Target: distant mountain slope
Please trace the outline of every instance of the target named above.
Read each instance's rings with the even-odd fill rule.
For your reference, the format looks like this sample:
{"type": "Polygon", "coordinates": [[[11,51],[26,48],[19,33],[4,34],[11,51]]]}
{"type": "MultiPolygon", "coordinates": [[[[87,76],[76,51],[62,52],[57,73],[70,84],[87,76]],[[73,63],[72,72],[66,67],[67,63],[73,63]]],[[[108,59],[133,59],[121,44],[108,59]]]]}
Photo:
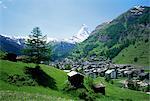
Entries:
{"type": "Polygon", "coordinates": [[[60,60],[68,56],[72,51],[75,47],[77,44],[78,43],[79,43],[85,40],[89,37],[90,33],[88,29],[87,25],[83,24],[79,30],[75,35],[70,38],[61,40],[62,41],[51,41],[50,43],[52,46],[52,54],[51,58],[53,61],[58,60],[60,60]]]}
{"type": "Polygon", "coordinates": [[[22,54],[21,53],[21,51],[24,47],[24,45],[25,39],[21,38],[13,38],[7,37],[0,35],[0,50],[6,51],[6,52],[10,53],[14,53],[18,55],[22,54]]]}
{"type": "MultiPolygon", "coordinates": [[[[80,58],[86,58],[93,55],[100,56],[104,56],[108,58],[113,59],[126,48],[131,45],[135,45],[135,43],[143,42],[143,45],[147,44],[145,42],[146,40],[148,44],[149,42],[150,24],[149,17],[150,11],[150,7],[142,6],[137,6],[130,9],[126,12],[122,14],[118,17],[110,22],[104,23],[96,27],[96,28],[91,34],[88,39],[78,45],[74,51],[72,53],[71,57],[80,58]]],[[[145,58],[145,61],[149,61],[146,59],[150,56],[145,49],[141,49],[141,51],[145,52],[144,54],[147,54],[147,58],[145,58]]],[[[137,54],[138,56],[136,57],[140,57],[140,55],[141,54],[137,54]]],[[[140,64],[143,65],[150,65],[146,63],[147,64],[140,64]]],[[[121,63],[126,63],[126,61],[125,61],[121,63]]],[[[128,51],[132,51],[134,50],[130,50],[128,51]]]]}
{"type": "Polygon", "coordinates": [[[71,43],[60,41],[62,42],[50,42],[50,44],[52,48],[52,53],[51,60],[53,61],[62,59],[68,56],[71,51],[73,50],[76,45],[71,43]]]}
{"type": "MultiPolygon", "coordinates": [[[[14,53],[18,55],[22,55],[24,53],[20,52],[24,49],[25,45],[25,39],[23,38],[14,38],[0,35],[0,50],[5,51],[3,52],[14,53]]],[[[60,41],[54,40],[49,42],[51,46],[52,52],[52,54],[51,58],[53,61],[59,59],[66,58],[64,57],[68,56],[68,53],[74,49],[75,45],[76,44],[66,42],[64,41],[60,41]]]]}
{"type": "MultiPolygon", "coordinates": [[[[70,38],[61,40],[58,40],[54,38],[48,38],[48,40],[50,44],[51,46],[52,44],[52,60],[56,60],[64,58],[73,50],[76,45],[76,43],[79,43],[87,39],[90,34],[89,30],[88,32],[88,28],[84,23],[82,26],[76,34],[70,38]]],[[[20,38],[8,37],[4,35],[0,35],[0,50],[2,50],[10,53],[14,53],[18,55],[21,55],[22,54],[21,51],[24,47],[25,45],[25,38],[20,38]]]]}
{"type": "Polygon", "coordinates": [[[149,55],[150,57],[150,51],[149,53],[150,49],[150,42],[140,41],[138,42],[137,42],[133,45],[129,45],[128,47],[122,50],[121,51],[113,60],[113,62],[115,62],[121,64],[127,63],[128,64],[142,65],[146,66],[150,66],[150,59],[149,55]]]}

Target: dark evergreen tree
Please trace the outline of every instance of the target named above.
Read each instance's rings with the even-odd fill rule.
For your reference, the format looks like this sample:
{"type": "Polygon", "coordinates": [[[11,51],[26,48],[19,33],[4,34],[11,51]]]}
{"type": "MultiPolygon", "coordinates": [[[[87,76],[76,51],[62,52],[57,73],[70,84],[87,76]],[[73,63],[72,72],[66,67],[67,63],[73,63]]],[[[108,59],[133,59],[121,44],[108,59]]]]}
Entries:
{"type": "Polygon", "coordinates": [[[29,62],[33,62],[34,63],[39,64],[43,62],[45,63],[45,62],[50,60],[51,51],[50,46],[47,42],[47,38],[46,34],[45,36],[42,36],[42,34],[39,28],[40,27],[37,27],[33,28],[33,29],[31,33],[31,35],[29,35],[29,37],[26,42],[26,47],[24,51],[25,55],[27,55],[29,58],[29,62]]]}

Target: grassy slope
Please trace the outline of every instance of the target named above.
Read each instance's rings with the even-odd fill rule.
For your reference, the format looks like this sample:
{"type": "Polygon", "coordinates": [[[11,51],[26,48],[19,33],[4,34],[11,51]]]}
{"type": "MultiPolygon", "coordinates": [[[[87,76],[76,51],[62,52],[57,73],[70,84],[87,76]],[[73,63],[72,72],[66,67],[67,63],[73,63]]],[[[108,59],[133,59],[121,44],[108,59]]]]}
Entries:
{"type": "MultiPolygon", "coordinates": [[[[70,95],[64,94],[63,93],[56,90],[53,90],[49,88],[45,88],[41,86],[26,86],[18,87],[14,85],[12,85],[8,83],[1,80],[0,81],[0,90],[4,93],[1,93],[1,94],[5,93],[3,91],[9,91],[17,92],[17,94],[19,94],[18,92],[21,92],[20,96],[22,93],[22,97],[24,94],[22,92],[26,92],[25,94],[27,93],[32,95],[30,96],[33,96],[35,94],[40,94],[42,96],[43,93],[46,96],[53,96],[50,98],[55,98],[55,96],[57,100],[57,96],[59,98],[58,101],[60,100],[60,96],[62,98],[68,99],[72,99],[70,97],[70,95]]],[[[36,65],[32,64],[28,64],[20,62],[16,62],[18,63],[2,60],[0,60],[0,73],[4,72],[10,75],[16,74],[21,75],[25,75],[23,71],[24,71],[24,67],[26,66],[30,67],[34,67],[36,65]]],[[[47,74],[55,79],[57,88],[59,89],[57,90],[61,90],[62,87],[63,89],[63,84],[65,83],[67,79],[67,75],[62,71],[48,66],[42,65],[41,66],[42,70],[46,72],[47,74]]],[[[3,75],[2,73],[1,78],[3,75]]],[[[6,93],[7,96],[7,92],[6,93]]]]}
{"type": "MultiPolygon", "coordinates": [[[[58,90],[53,90],[49,88],[45,88],[41,86],[25,86],[19,87],[0,80],[0,100],[3,101],[11,100],[15,101],[21,99],[29,100],[44,101],[49,101],[47,100],[55,101],[53,100],[60,101],[66,101],[72,99],[78,99],[72,95],[72,96],[69,94],[63,92],[62,89],[64,87],[64,83],[65,83],[67,79],[67,75],[62,71],[49,66],[41,65],[42,70],[55,79],[58,90]]],[[[99,98],[96,100],[101,101],[106,101],[124,99],[131,99],[134,101],[147,101],[149,96],[143,93],[126,89],[122,89],[111,84],[106,83],[104,80],[104,78],[98,78],[94,81],[97,82],[102,81],[106,86],[106,96],[101,96],[99,100],[99,98]]],[[[25,75],[23,71],[24,67],[25,66],[32,67],[36,66],[33,64],[28,64],[20,62],[17,62],[17,63],[4,60],[0,60],[0,69],[1,77],[3,76],[2,72],[5,72],[9,74],[14,74],[25,75]]]]}
{"type": "Polygon", "coordinates": [[[8,90],[10,91],[0,91],[1,98],[0,99],[2,101],[21,101],[19,100],[26,101],[71,101],[73,100],[69,100],[65,98],[53,96],[46,95],[40,94],[36,94],[38,93],[34,94],[30,93],[22,92],[21,93],[16,91],[12,91],[8,90]]]}
{"type": "Polygon", "coordinates": [[[104,84],[106,88],[106,96],[101,99],[103,101],[112,101],[112,99],[115,101],[120,101],[122,98],[122,101],[148,101],[150,98],[150,96],[145,94],[144,93],[131,90],[123,88],[120,88],[112,84],[105,82],[104,78],[100,77],[96,78],[94,82],[96,83],[100,82],[104,84]]]}
{"type": "Polygon", "coordinates": [[[115,63],[122,64],[132,64],[146,66],[150,66],[150,59],[149,61],[150,54],[149,49],[150,51],[149,47],[150,49],[150,42],[144,43],[146,42],[139,42],[134,45],[131,45],[128,47],[122,50],[113,60],[115,63]],[[136,62],[134,62],[134,58],[137,57],[138,59],[138,61],[136,62]]]}

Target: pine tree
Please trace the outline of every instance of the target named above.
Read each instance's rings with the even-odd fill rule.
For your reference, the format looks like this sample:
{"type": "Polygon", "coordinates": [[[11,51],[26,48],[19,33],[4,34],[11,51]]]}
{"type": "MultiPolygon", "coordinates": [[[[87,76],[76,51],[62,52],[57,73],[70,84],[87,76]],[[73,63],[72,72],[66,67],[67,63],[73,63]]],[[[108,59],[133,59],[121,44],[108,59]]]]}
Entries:
{"type": "Polygon", "coordinates": [[[27,55],[29,58],[29,60],[27,61],[32,62],[38,64],[42,63],[40,62],[45,62],[50,60],[51,51],[50,46],[47,42],[47,37],[46,35],[44,36],[43,37],[39,27],[35,27],[35,29],[34,27],[31,33],[31,35],[29,35],[29,37],[26,42],[26,47],[24,51],[25,55],[27,55]]]}

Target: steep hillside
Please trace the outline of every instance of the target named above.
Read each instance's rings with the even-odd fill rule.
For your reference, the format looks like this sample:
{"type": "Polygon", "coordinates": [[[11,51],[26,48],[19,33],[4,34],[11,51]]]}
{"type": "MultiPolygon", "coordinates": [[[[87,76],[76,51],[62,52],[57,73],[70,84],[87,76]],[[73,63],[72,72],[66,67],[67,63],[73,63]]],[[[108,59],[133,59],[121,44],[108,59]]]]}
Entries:
{"type": "MultiPolygon", "coordinates": [[[[77,90],[71,90],[68,92],[66,92],[62,89],[67,85],[65,85],[67,81],[67,77],[66,73],[62,71],[52,67],[44,65],[40,65],[41,67],[39,74],[40,75],[35,75],[35,74],[36,68],[34,68],[35,64],[28,63],[28,64],[20,62],[12,62],[4,60],[0,60],[0,101],[13,101],[24,100],[43,101],[80,101],[79,97],[78,96],[79,94],[83,95],[82,92],[82,88],[77,90]],[[32,72],[26,72],[26,70],[32,70],[32,72]],[[30,75],[30,73],[34,74],[34,75],[30,75]],[[36,78],[33,77],[35,76],[36,78]]],[[[98,78],[93,81],[95,82],[100,82],[106,85],[106,95],[97,94],[95,97],[96,97],[96,101],[108,101],[113,100],[118,101],[123,100],[142,101],[146,101],[149,99],[149,95],[146,94],[138,91],[133,91],[128,89],[122,88],[120,88],[114,85],[108,83],[103,79],[105,78],[98,78]]],[[[85,76],[85,81],[84,85],[88,84],[85,76]]],[[[94,96],[92,96],[93,93],[89,95],[91,95],[93,98],[94,96]]]]}
{"type": "Polygon", "coordinates": [[[121,51],[113,60],[115,63],[123,64],[124,63],[130,64],[141,65],[146,66],[150,66],[150,57],[149,59],[150,54],[149,49],[150,51],[150,42],[144,42],[140,41],[134,44],[135,45],[130,45],[126,48],[122,50],[121,51]]]}
{"type": "Polygon", "coordinates": [[[4,60],[0,60],[0,93],[0,100],[2,101],[2,100],[4,101],[8,99],[9,101],[23,99],[28,99],[32,98],[34,100],[38,100],[40,101],[40,99],[43,100],[47,101],[47,99],[52,100],[60,101],[61,99],[64,101],[71,99],[75,99],[73,98],[74,97],[70,98],[70,95],[64,94],[61,91],[64,86],[65,81],[66,83],[67,77],[66,73],[62,71],[49,66],[43,65],[41,65],[41,73],[40,75],[36,75],[38,79],[38,80],[36,78],[32,79],[32,75],[29,74],[31,73],[26,73],[26,70],[33,69],[32,72],[35,72],[34,69],[35,64],[28,64],[20,62],[12,62],[4,60]],[[45,79],[40,79],[40,77],[45,79]],[[40,82],[34,82],[36,81],[40,81],[40,82]],[[31,97],[34,96],[33,98],[31,97]],[[43,80],[41,81],[39,80],[43,80]],[[5,98],[6,97],[8,98],[5,98]]]}
{"type": "MultiPolygon", "coordinates": [[[[123,50],[131,45],[135,45],[135,43],[139,43],[142,41],[144,42],[143,45],[150,43],[149,40],[150,27],[149,20],[150,7],[140,6],[136,7],[134,7],[130,9],[129,10],[110,22],[104,23],[96,27],[96,28],[91,34],[87,40],[78,45],[71,55],[73,57],[78,58],[82,58],[82,57],[86,59],[88,57],[93,55],[100,56],[104,56],[108,58],[113,59],[120,53],[121,55],[122,50],[123,50]]],[[[149,53],[143,48],[139,50],[145,53],[146,58],[141,61],[148,61],[147,58],[149,57],[149,53]]],[[[140,65],[149,65],[148,62],[144,63],[141,63],[139,62],[140,65]]],[[[139,53],[135,55],[139,55],[137,57],[141,58],[139,53]]],[[[125,61],[121,63],[126,63],[126,61],[125,61]]],[[[132,51],[134,50],[130,50],[128,51],[132,51]]],[[[131,60],[130,63],[132,63],[131,60]]]]}

